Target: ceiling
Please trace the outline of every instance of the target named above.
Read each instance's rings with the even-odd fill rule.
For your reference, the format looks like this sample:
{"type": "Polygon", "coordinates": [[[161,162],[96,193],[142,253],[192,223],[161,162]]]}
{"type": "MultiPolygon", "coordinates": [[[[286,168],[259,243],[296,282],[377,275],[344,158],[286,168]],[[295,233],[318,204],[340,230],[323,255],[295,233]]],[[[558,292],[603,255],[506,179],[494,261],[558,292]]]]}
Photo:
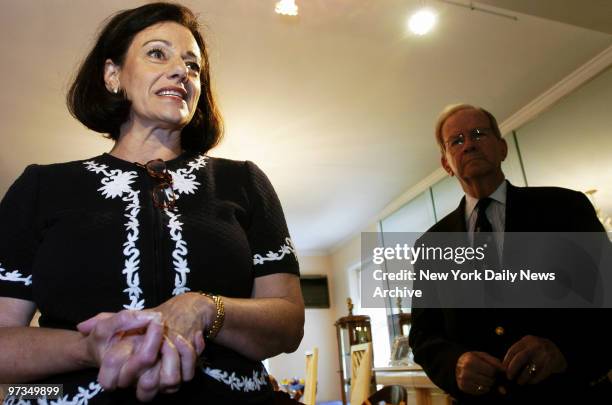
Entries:
{"type": "Polygon", "coordinates": [[[480,0],[476,2],[485,5],[489,5],[526,14],[602,32],[612,34],[612,1],[608,0],[584,0],[580,1],[572,0],[480,0]]]}
{"type": "MultiPolygon", "coordinates": [[[[326,254],[367,225],[388,203],[439,167],[432,131],[433,123],[439,111],[448,103],[463,101],[486,106],[501,122],[612,43],[610,1],[554,0],[525,1],[487,0],[473,4],[519,17],[517,21],[432,0],[425,2],[438,12],[438,25],[430,35],[419,37],[405,33],[406,17],[424,2],[420,0],[298,0],[300,16],[294,20],[273,14],[275,0],[193,0],[183,2],[201,15],[211,54],[213,82],[226,124],[226,140],[211,154],[228,158],[253,160],[267,173],[281,198],[293,240],[302,254],[326,254]]],[[[100,2],[65,0],[21,0],[2,5],[0,51],[3,56],[0,103],[0,196],[29,162],[46,163],[86,158],[109,150],[112,145],[71,118],[64,105],[65,92],[79,61],[87,52],[103,19],[117,10],[139,5],[141,1],[109,0],[100,2]]]]}

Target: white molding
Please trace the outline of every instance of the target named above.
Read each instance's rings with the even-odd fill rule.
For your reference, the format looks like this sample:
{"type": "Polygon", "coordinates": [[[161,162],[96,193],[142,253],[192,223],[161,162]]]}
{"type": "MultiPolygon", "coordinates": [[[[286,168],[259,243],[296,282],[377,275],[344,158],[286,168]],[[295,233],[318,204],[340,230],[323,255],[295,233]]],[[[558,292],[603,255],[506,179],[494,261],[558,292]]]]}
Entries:
{"type": "Polygon", "coordinates": [[[612,65],[612,45],[607,48],[563,79],[505,120],[500,125],[500,130],[502,134],[507,134],[532,120],[538,115],[553,105],[562,98],[571,93],[604,70],[612,65]]]}
{"type": "Polygon", "coordinates": [[[426,190],[434,184],[448,176],[448,173],[441,167],[440,167],[395,199],[382,210],[376,217],[375,222],[378,222],[391,214],[397,210],[402,206],[426,190]]]}
{"type": "Polygon", "coordinates": [[[397,210],[402,206],[430,187],[437,182],[449,175],[440,167],[396,198],[378,213],[368,221],[366,223],[367,225],[357,234],[355,233],[351,234],[334,245],[329,249],[330,255],[334,255],[344,247],[344,245],[356,237],[360,236],[362,232],[371,232],[372,226],[397,210]]]}

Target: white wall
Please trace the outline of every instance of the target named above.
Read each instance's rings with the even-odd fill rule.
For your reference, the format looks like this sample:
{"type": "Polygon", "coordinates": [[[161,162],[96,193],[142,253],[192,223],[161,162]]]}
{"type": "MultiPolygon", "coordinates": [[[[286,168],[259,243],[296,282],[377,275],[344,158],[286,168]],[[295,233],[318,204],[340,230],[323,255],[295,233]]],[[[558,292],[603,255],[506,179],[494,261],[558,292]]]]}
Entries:
{"type": "MultiPolygon", "coordinates": [[[[335,283],[332,297],[336,311],[335,316],[338,318],[348,315],[348,311],[346,303],[346,299],[350,297],[353,298],[352,295],[356,286],[351,287],[352,280],[348,272],[361,262],[361,234],[359,233],[342,245],[341,247],[334,251],[330,257],[335,283]]],[[[372,223],[368,228],[363,230],[363,232],[378,232],[376,223],[372,223]]]]}
{"type": "Polygon", "coordinates": [[[280,383],[281,379],[294,377],[305,378],[305,352],[315,347],[319,347],[318,384],[317,401],[326,401],[337,400],[341,399],[339,377],[337,373],[338,367],[338,355],[334,323],[336,319],[334,301],[335,296],[334,289],[336,283],[333,275],[331,262],[329,256],[299,256],[301,274],[324,274],[328,276],[328,280],[330,292],[330,309],[306,309],[305,318],[304,337],[298,349],[293,353],[280,355],[269,359],[269,371],[280,383]]]}
{"type": "Polygon", "coordinates": [[[534,120],[523,126],[516,131],[527,179],[530,186],[547,186],[554,185],[582,191],[598,189],[595,198],[597,205],[608,215],[612,215],[612,68],[609,68],[574,92],[566,97],[534,120]]]}

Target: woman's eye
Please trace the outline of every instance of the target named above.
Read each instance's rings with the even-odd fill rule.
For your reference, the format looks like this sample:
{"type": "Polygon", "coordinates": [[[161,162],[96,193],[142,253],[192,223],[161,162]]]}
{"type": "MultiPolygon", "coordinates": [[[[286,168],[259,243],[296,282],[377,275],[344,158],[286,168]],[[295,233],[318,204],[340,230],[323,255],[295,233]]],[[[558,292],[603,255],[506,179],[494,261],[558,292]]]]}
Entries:
{"type": "Polygon", "coordinates": [[[195,71],[193,72],[199,73],[200,71],[200,65],[195,62],[187,62],[186,64],[190,70],[195,71]]]}
{"type": "Polygon", "coordinates": [[[162,59],[164,58],[164,54],[162,50],[160,49],[150,49],[147,54],[152,57],[156,59],[162,59]]]}

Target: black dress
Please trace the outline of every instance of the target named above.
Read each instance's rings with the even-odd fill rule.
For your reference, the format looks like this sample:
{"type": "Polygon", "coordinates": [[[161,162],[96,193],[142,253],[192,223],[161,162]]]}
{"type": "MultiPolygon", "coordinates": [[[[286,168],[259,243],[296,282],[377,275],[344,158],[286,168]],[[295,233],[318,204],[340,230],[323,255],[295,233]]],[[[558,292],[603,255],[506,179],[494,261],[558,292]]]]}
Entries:
{"type": "MultiPolygon", "coordinates": [[[[106,154],[88,160],[42,166],[30,165],[8,191],[0,206],[0,296],[19,298],[35,302],[41,312],[40,327],[74,329],[78,323],[99,313],[155,307],[176,295],[191,291],[203,291],[229,297],[250,298],[255,278],[276,273],[299,274],[298,263],[278,198],[266,176],[255,164],[186,153],[167,163],[177,200],[174,209],[160,209],[153,206],[151,192],[156,182],[141,167],[106,154]]],[[[154,403],[266,403],[270,400],[271,390],[263,364],[248,359],[230,349],[208,342],[204,354],[206,361],[191,382],[183,384],[177,394],[157,396],[154,403]]],[[[91,369],[52,377],[39,382],[64,384],[64,400],[57,403],[90,404],[137,403],[133,388],[106,393],[96,382],[97,370],[91,369]]]]}

